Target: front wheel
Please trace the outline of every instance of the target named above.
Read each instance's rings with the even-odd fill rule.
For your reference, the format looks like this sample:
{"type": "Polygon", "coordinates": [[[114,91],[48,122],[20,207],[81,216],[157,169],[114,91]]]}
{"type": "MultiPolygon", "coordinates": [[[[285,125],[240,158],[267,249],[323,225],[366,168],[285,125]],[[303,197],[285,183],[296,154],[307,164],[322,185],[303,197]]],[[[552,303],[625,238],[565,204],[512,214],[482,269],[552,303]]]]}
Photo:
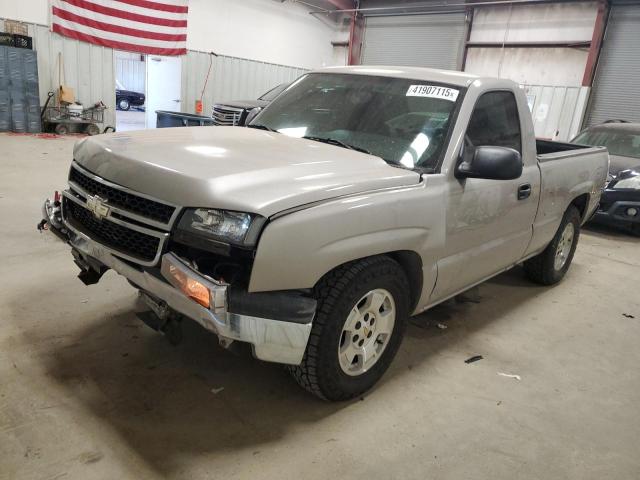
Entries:
{"type": "Polygon", "coordinates": [[[403,337],[409,306],[409,287],[406,275],[398,263],[388,257],[381,256],[350,263],[336,269],[325,276],[314,289],[318,304],[316,315],[303,361],[299,366],[290,367],[291,374],[302,387],[320,398],[334,401],[350,399],[360,395],[371,388],[382,376],[395,356],[403,337]]]}
{"type": "Polygon", "coordinates": [[[565,213],[558,229],[553,239],[543,252],[532,258],[524,262],[524,268],[527,275],[531,280],[544,285],[552,285],[558,283],[564,276],[568,270],[572,261],[577,245],[579,237],[581,216],[579,212],[575,206],[570,206],[565,213]]]}

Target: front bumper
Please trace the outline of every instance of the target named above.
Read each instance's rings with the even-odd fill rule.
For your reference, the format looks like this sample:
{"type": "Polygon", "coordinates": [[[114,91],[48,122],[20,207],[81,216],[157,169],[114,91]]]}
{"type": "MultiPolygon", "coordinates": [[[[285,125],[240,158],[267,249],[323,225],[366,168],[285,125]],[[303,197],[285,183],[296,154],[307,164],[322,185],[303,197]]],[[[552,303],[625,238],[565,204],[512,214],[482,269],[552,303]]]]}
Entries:
{"type": "Polygon", "coordinates": [[[307,311],[303,318],[297,317],[295,321],[278,320],[269,318],[261,318],[229,311],[228,300],[228,285],[204,277],[171,253],[164,254],[161,259],[161,275],[157,276],[120,259],[86,235],[65,223],[72,232],[69,243],[85,264],[108,267],[125,277],[145,292],[165,303],[170,308],[195,321],[227,342],[234,340],[251,344],[255,357],[261,360],[279,363],[297,365],[302,361],[312,326],[313,311],[307,311]],[[206,308],[195,302],[173,286],[164,278],[170,267],[175,267],[190,278],[195,279],[210,290],[210,307],[206,308]]]}
{"type": "Polygon", "coordinates": [[[606,223],[610,223],[626,225],[640,224],[640,190],[624,190],[606,189],[601,198],[600,205],[593,218],[594,220],[606,223]]]}

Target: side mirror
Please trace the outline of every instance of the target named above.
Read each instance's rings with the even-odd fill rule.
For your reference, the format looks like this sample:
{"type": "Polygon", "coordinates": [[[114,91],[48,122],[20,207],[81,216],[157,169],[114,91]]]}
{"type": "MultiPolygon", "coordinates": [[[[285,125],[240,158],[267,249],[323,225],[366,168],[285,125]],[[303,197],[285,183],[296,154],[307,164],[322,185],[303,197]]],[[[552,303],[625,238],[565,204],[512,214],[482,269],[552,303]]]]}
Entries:
{"type": "Polygon", "coordinates": [[[456,178],[479,178],[501,180],[507,180],[516,179],[521,176],[523,169],[522,159],[520,153],[513,149],[505,147],[491,146],[480,146],[475,148],[471,159],[460,162],[456,168],[455,173],[456,178]]]}
{"type": "Polygon", "coordinates": [[[245,119],[244,125],[249,125],[252,120],[258,115],[262,109],[262,107],[255,107],[250,110],[249,111],[245,119]]]}

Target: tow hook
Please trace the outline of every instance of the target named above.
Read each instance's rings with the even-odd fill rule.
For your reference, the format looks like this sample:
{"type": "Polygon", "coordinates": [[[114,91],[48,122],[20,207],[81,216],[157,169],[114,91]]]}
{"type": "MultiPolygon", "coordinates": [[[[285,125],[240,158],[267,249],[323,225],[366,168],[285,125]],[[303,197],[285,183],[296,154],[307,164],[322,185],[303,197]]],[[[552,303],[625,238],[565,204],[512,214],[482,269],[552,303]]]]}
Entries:
{"type": "Polygon", "coordinates": [[[48,199],[44,203],[42,209],[42,220],[38,223],[37,228],[39,232],[46,230],[50,230],[62,238],[66,239],[67,230],[62,222],[61,213],[61,196],[59,192],[55,190],[53,201],[48,199]]]}
{"type": "Polygon", "coordinates": [[[164,301],[155,298],[143,291],[139,289],[139,296],[151,310],[142,312],[136,314],[141,321],[151,328],[163,334],[167,339],[171,345],[176,346],[181,342],[183,337],[181,324],[182,316],[169,307],[164,301]]]}

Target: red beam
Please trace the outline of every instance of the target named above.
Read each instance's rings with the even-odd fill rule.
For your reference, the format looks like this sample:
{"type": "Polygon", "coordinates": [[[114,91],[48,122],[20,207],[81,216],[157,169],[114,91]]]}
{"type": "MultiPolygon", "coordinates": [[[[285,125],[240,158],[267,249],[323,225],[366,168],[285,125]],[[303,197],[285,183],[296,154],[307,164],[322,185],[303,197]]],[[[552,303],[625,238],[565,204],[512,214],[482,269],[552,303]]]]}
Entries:
{"type": "Polygon", "coordinates": [[[356,65],[360,64],[362,44],[363,40],[365,21],[362,15],[354,12],[352,14],[349,41],[348,65],[356,65]]]}
{"type": "Polygon", "coordinates": [[[583,86],[591,86],[595,75],[595,71],[605,32],[609,11],[609,3],[605,0],[599,0],[597,14],[594,26],[592,38],[584,73],[582,83],[583,86]]]}

